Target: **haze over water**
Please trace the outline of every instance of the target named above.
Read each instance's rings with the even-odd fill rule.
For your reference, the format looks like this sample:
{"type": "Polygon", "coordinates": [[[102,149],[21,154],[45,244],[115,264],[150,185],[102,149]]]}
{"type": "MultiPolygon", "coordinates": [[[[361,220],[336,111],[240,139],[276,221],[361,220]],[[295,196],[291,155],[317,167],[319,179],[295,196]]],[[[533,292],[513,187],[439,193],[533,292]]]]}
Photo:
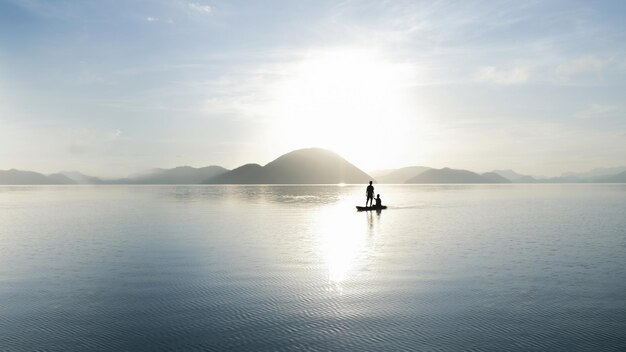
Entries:
{"type": "Polygon", "coordinates": [[[389,209],[380,212],[356,212],[353,207],[364,203],[364,186],[100,186],[0,187],[0,349],[4,351],[133,350],[334,351],[461,350],[484,351],[622,351],[626,349],[626,216],[626,185],[495,185],[403,186],[375,185],[389,209]]]}

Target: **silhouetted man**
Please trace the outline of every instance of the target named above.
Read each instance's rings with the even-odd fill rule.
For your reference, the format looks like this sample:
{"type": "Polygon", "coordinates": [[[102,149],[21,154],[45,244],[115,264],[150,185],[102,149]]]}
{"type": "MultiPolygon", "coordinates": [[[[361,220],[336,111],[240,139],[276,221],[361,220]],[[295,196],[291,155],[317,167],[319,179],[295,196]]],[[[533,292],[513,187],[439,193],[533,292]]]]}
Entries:
{"type": "Polygon", "coordinates": [[[372,184],[372,181],[369,181],[369,184],[366,189],[366,208],[368,205],[368,201],[371,207],[374,197],[374,188],[372,184]]]}
{"type": "Polygon", "coordinates": [[[382,207],[382,201],[380,197],[380,194],[377,194],[377,197],[375,198],[376,202],[375,206],[379,208],[382,207]]]}

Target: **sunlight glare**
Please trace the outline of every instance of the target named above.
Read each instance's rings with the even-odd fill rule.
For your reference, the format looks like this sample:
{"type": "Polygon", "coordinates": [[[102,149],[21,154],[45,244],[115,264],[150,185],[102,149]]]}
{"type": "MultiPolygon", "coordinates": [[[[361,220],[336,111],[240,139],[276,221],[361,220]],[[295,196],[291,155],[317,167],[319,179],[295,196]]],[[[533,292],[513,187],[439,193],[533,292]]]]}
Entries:
{"type": "Polygon", "coordinates": [[[345,217],[345,210],[341,207],[332,207],[320,213],[318,218],[319,248],[320,254],[327,266],[329,283],[333,289],[341,289],[341,284],[350,277],[353,272],[366,255],[368,243],[368,235],[367,228],[363,225],[361,216],[345,217]]]}
{"type": "Polygon", "coordinates": [[[274,91],[274,105],[271,109],[273,115],[277,117],[276,135],[275,142],[285,150],[315,146],[331,149],[361,167],[388,163],[399,149],[410,147],[397,144],[410,139],[407,128],[415,114],[409,103],[407,87],[410,83],[412,72],[409,66],[392,62],[376,51],[370,50],[342,49],[310,53],[301,63],[296,65],[286,79],[278,84],[274,91]]]}

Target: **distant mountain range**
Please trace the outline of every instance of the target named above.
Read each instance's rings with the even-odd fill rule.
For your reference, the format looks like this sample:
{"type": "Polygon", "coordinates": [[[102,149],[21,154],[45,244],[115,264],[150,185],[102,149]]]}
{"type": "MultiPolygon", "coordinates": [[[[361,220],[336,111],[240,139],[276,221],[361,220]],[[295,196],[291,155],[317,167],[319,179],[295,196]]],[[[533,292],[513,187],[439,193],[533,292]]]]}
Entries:
{"type": "Polygon", "coordinates": [[[626,183],[626,171],[624,171],[620,173],[612,176],[605,177],[600,179],[600,182],[615,183],[626,183]]]}
{"type": "MultiPolygon", "coordinates": [[[[501,169],[481,174],[466,170],[450,169],[452,168],[435,169],[422,166],[415,166],[397,169],[381,170],[371,172],[379,183],[404,184],[404,183],[413,184],[434,184],[457,183],[509,183],[516,182],[500,173],[501,169]]],[[[517,180],[524,180],[531,176],[526,176],[517,174],[510,170],[506,170],[511,172],[504,174],[513,175],[518,175],[517,180]]]]}
{"type": "Polygon", "coordinates": [[[372,171],[369,175],[335,153],[327,150],[315,148],[297,150],[283,155],[264,166],[257,164],[247,164],[231,170],[216,165],[198,168],[183,166],[170,169],[156,169],[140,175],[118,179],[106,179],[85,175],[77,171],[56,173],[47,175],[31,171],[11,170],[0,170],[0,185],[36,185],[111,184],[337,184],[341,183],[352,184],[364,184],[371,180],[378,183],[399,184],[430,184],[513,183],[626,183],[626,167],[604,168],[582,173],[567,172],[558,177],[546,178],[520,174],[512,170],[495,170],[481,174],[472,171],[448,168],[436,169],[424,166],[415,166],[393,169],[372,171]]]}
{"type": "Polygon", "coordinates": [[[47,175],[31,171],[22,171],[14,169],[8,170],[0,170],[0,185],[36,185],[40,184],[53,185],[62,185],[77,184],[77,182],[70,178],[64,175],[59,173],[47,175]]]}
{"type": "Polygon", "coordinates": [[[509,180],[514,183],[536,183],[539,181],[535,177],[527,175],[523,175],[509,169],[510,170],[493,170],[492,172],[497,174],[509,180]]]}
{"type": "Polygon", "coordinates": [[[89,176],[76,171],[64,171],[59,174],[61,174],[73,180],[76,184],[106,184],[106,181],[103,180],[97,177],[89,176]]]}
{"type": "Polygon", "coordinates": [[[621,167],[605,168],[598,168],[591,170],[587,172],[580,173],[572,172],[566,172],[561,175],[561,178],[574,179],[589,179],[610,177],[621,173],[626,171],[626,165],[621,167]]]}
{"type": "Polygon", "coordinates": [[[448,184],[471,183],[511,183],[511,181],[493,172],[485,173],[481,175],[467,170],[459,170],[447,168],[441,169],[430,169],[423,172],[418,175],[411,178],[404,183],[413,184],[448,184]]]}
{"type": "Polygon", "coordinates": [[[208,179],[217,175],[227,172],[228,170],[219,166],[211,166],[200,168],[195,168],[187,166],[183,166],[170,169],[156,169],[148,173],[133,177],[117,179],[103,179],[96,177],[85,175],[76,171],[64,172],[48,175],[30,171],[22,171],[13,169],[5,171],[0,170],[0,185],[62,185],[79,184],[88,185],[111,184],[199,184],[208,179]]]}
{"type": "Polygon", "coordinates": [[[595,169],[588,173],[566,173],[559,177],[546,178],[520,174],[512,170],[496,170],[480,174],[466,170],[460,170],[448,168],[438,169],[434,169],[420,166],[397,169],[381,170],[372,172],[376,177],[379,183],[385,183],[402,184],[406,183],[413,184],[435,184],[458,183],[462,184],[479,183],[626,183],[626,167],[599,169],[595,169]],[[610,174],[611,171],[619,171],[615,174],[610,174]],[[620,173],[619,170],[625,170],[620,173]]]}
{"type": "Polygon", "coordinates": [[[113,183],[122,184],[199,184],[208,179],[228,172],[229,170],[219,166],[211,166],[199,168],[195,168],[187,166],[183,166],[170,169],[155,169],[149,173],[132,178],[121,179],[113,181],[113,183]]]}
{"type": "Polygon", "coordinates": [[[395,184],[402,184],[406,182],[410,179],[420,174],[425,171],[430,169],[429,167],[419,166],[412,166],[398,169],[384,170],[380,170],[374,171],[370,173],[377,181],[378,183],[395,184]]]}

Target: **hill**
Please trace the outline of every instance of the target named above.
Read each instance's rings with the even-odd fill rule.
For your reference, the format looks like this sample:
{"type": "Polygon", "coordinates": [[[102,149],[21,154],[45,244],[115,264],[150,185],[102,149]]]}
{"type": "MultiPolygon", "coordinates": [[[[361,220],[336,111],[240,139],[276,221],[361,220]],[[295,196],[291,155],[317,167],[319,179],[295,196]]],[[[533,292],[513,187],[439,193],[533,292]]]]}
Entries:
{"type": "Polygon", "coordinates": [[[482,175],[466,170],[461,170],[446,168],[441,169],[429,169],[414,177],[406,181],[406,183],[417,184],[455,184],[488,183],[510,183],[510,181],[494,173],[487,173],[482,175]]]}
{"type": "Polygon", "coordinates": [[[430,169],[429,167],[419,166],[412,166],[398,169],[386,170],[382,170],[371,172],[370,174],[375,177],[378,183],[395,184],[403,184],[408,180],[420,174],[425,171],[430,169]]]}
{"type": "Polygon", "coordinates": [[[203,183],[214,184],[327,184],[350,183],[365,183],[373,179],[368,175],[338,155],[330,151],[317,148],[310,148],[297,150],[283,155],[264,166],[256,164],[247,164],[223,174],[208,179],[203,183]]]}
{"type": "Polygon", "coordinates": [[[57,173],[57,174],[46,175],[31,171],[24,171],[13,169],[8,170],[0,170],[0,184],[5,185],[61,185],[76,184],[75,181],[62,174],[57,173]]]}

